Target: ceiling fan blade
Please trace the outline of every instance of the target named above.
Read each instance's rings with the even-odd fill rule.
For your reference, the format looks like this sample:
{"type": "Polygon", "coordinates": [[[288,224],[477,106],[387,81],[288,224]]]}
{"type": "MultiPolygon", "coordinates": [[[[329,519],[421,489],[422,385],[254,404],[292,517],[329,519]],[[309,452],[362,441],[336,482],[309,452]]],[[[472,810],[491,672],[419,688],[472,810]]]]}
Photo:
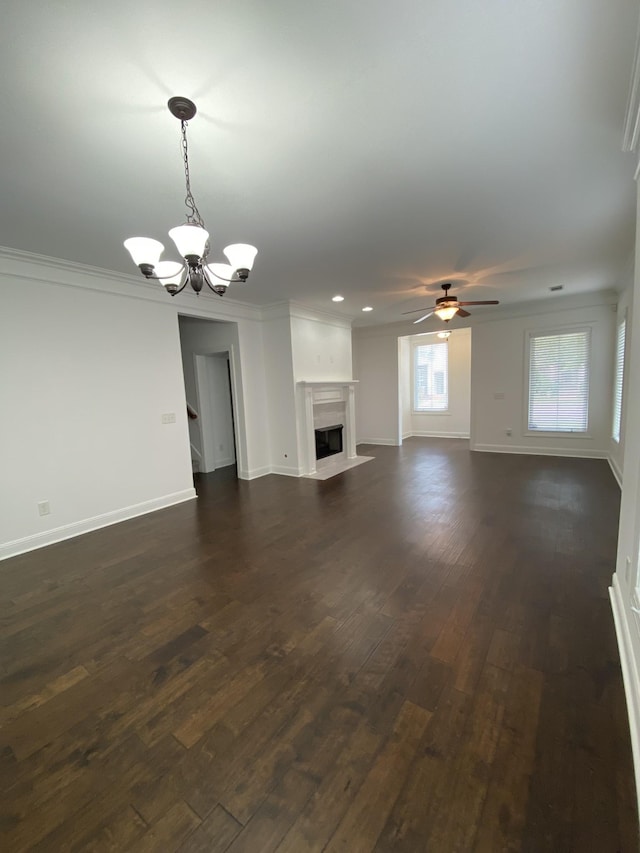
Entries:
{"type": "Polygon", "coordinates": [[[426,314],[417,320],[413,321],[415,325],[416,324],[421,322],[432,316],[434,312],[432,310],[431,312],[426,314]]]}
{"type": "Polygon", "coordinates": [[[471,316],[469,312],[464,310],[464,309],[459,308],[457,312],[457,316],[462,317],[466,317],[471,316]]]}
{"type": "Polygon", "coordinates": [[[413,313],[417,313],[421,311],[430,310],[435,310],[435,306],[431,306],[430,308],[414,309],[410,311],[406,312],[402,312],[403,314],[404,315],[413,313]]]}
{"type": "Polygon", "coordinates": [[[481,305],[495,305],[499,304],[499,300],[487,300],[483,301],[472,301],[458,302],[458,306],[481,305]]]}

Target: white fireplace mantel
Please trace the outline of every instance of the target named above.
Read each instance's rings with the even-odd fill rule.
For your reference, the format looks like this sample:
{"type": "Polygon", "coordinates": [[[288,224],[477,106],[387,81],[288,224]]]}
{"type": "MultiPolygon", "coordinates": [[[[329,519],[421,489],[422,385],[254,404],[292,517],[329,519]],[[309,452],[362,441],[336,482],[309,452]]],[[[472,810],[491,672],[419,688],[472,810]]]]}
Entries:
{"type": "Polygon", "coordinates": [[[329,380],[327,381],[301,381],[297,382],[301,397],[300,404],[301,433],[303,440],[303,474],[308,476],[316,473],[317,469],[315,442],[314,407],[324,404],[345,403],[345,426],[344,441],[347,463],[356,459],[355,408],[355,386],[359,384],[357,380],[329,380]]]}

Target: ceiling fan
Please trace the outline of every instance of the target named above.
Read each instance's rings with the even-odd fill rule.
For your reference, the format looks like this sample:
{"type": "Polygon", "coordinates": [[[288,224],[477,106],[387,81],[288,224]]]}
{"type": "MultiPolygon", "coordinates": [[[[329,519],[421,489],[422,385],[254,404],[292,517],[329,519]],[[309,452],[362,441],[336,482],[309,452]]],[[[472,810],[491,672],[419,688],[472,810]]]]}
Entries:
{"type": "Polygon", "coordinates": [[[426,310],[429,311],[413,323],[415,324],[420,323],[434,314],[447,323],[457,314],[462,317],[466,317],[470,316],[470,312],[466,311],[462,306],[482,305],[494,305],[499,304],[499,300],[472,301],[460,302],[456,296],[447,294],[451,287],[451,283],[445,283],[441,285],[445,295],[436,299],[436,303],[431,309],[417,309],[407,312],[403,312],[404,315],[426,310]]]}

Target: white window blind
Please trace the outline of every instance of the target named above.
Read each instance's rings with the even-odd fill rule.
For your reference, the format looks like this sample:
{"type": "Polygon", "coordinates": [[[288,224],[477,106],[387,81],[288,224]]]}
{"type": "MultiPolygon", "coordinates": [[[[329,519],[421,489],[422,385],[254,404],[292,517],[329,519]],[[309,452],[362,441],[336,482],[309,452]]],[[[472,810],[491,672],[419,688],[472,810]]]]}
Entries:
{"type": "Polygon", "coordinates": [[[529,350],[529,387],[528,430],[533,431],[566,432],[586,432],[588,424],[589,380],[589,329],[584,329],[563,333],[530,335],[529,350]]]}
{"type": "Polygon", "coordinates": [[[446,341],[435,343],[414,346],[414,410],[420,412],[448,411],[448,345],[446,341]]]}
{"type": "Polygon", "coordinates": [[[620,441],[623,387],[624,373],[625,340],[626,334],[626,321],[624,320],[618,325],[617,334],[616,359],[615,368],[613,410],[613,425],[612,434],[613,438],[616,442],[620,441]]]}

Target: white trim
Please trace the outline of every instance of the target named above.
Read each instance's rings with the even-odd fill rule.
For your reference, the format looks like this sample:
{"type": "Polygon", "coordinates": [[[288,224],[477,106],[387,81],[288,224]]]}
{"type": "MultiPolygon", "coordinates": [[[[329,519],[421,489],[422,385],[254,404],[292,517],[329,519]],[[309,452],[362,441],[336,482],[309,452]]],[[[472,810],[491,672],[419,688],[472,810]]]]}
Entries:
{"type": "Polygon", "coordinates": [[[261,307],[261,316],[263,320],[268,321],[278,319],[289,319],[294,318],[307,320],[350,330],[352,325],[352,318],[344,317],[335,314],[310,307],[294,301],[282,301],[261,307]]]}
{"type": "Polygon", "coordinates": [[[367,444],[389,446],[399,446],[399,442],[393,439],[373,438],[358,438],[356,441],[356,445],[363,444],[367,444]]]}
{"type": "Polygon", "coordinates": [[[185,490],[109,512],[33,535],[4,543],[0,545],[0,560],[15,556],[71,538],[142,515],[197,498],[195,489],[191,488],[185,490]]]}
{"type": "Polygon", "coordinates": [[[622,473],[615,459],[610,454],[607,458],[614,477],[619,485],[620,489],[622,489],[622,473]]]}
{"type": "MultiPolygon", "coordinates": [[[[612,579],[612,585],[609,589],[623,678],[629,721],[633,760],[636,784],[636,794],[640,806],[640,683],[638,662],[634,650],[628,616],[628,609],[624,605],[621,587],[616,572],[612,579]]],[[[637,619],[633,630],[638,631],[637,619]]]]}
{"type": "Polygon", "coordinates": [[[249,469],[238,467],[237,472],[238,479],[247,480],[253,480],[267,475],[272,473],[272,470],[270,466],[263,466],[253,469],[249,469]]]}
{"type": "Polygon", "coordinates": [[[214,294],[204,290],[198,295],[189,288],[174,298],[170,297],[158,282],[146,280],[142,275],[126,274],[74,262],[0,246],[0,274],[10,278],[99,292],[109,295],[156,302],[187,316],[236,321],[243,319],[261,321],[260,307],[226,297],[224,301],[214,294]]]}
{"type": "Polygon", "coordinates": [[[216,465],[216,470],[236,464],[236,460],[231,457],[226,457],[223,459],[218,461],[216,465]]]}
{"type": "Polygon", "coordinates": [[[295,477],[297,478],[303,476],[302,470],[296,467],[290,466],[272,466],[270,473],[278,475],[295,477]]]}
{"type": "Polygon", "coordinates": [[[520,446],[512,445],[474,444],[470,450],[482,452],[509,453],[527,455],[556,456],[578,458],[587,458],[608,459],[608,455],[606,451],[596,450],[585,450],[569,448],[520,446]]]}
{"type": "Polygon", "coordinates": [[[453,432],[425,430],[414,430],[411,434],[411,436],[418,437],[430,437],[445,438],[468,439],[470,438],[470,432],[453,432]]]}
{"type": "Polygon", "coordinates": [[[310,307],[298,302],[290,301],[290,316],[295,318],[308,320],[351,330],[353,319],[352,317],[345,317],[326,311],[310,307]]]}

